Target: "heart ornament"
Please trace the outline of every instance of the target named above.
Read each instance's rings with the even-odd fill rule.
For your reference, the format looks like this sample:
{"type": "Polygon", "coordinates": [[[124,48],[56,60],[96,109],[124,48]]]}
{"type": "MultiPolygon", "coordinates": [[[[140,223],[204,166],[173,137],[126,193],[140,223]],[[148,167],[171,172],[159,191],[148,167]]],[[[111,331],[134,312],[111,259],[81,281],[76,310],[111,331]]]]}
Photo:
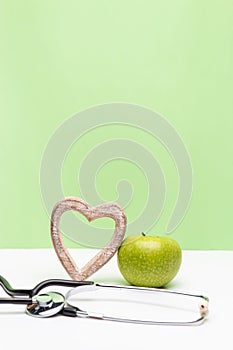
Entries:
{"type": "Polygon", "coordinates": [[[125,234],[126,228],[126,216],[122,208],[116,203],[105,203],[92,207],[82,199],[74,197],[67,197],[57,202],[53,209],[51,217],[51,236],[56,253],[64,268],[72,279],[82,281],[86,279],[97,271],[109,261],[117,251],[121,244],[125,234]],[[60,220],[63,213],[71,210],[77,211],[82,214],[90,222],[98,218],[102,218],[107,217],[112,218],[115,222],[115,229],[112,238],[106,246],[83,267],[79,269],[66,248],[63,241],[59,226],[60,226],[60,220]]]}

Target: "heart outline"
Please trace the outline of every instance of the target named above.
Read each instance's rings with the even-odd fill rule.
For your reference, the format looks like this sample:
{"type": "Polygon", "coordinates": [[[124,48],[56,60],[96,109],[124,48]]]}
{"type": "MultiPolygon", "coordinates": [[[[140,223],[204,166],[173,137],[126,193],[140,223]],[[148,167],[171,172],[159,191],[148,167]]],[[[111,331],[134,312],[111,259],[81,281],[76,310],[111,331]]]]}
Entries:
{"type": "Polygon", "coordinates": [[[65,198],[57,202],[54,207],[51,216],[50,228],[52,241],[57,255],[64,268],[72,279],[82,281],[86,279],[96,272],[110,260],[117,251],[121,244],[125,235],[127,220],[125,213],[118,203],[113,202],[111,203],[103,203],[96,206],[92,207],[86,202],[83,199],[75,197],[65,197],[65,198]],[[104,248],[103,248],[87,263],[80,269],[78,268],[65,245],[60,230],[60,220],[63,213],[72,210],[76,211],[83,215],[90,222],[98,218],[108,217],[113,219],[115,223],[114,233],[111,239],[104,248]]]}

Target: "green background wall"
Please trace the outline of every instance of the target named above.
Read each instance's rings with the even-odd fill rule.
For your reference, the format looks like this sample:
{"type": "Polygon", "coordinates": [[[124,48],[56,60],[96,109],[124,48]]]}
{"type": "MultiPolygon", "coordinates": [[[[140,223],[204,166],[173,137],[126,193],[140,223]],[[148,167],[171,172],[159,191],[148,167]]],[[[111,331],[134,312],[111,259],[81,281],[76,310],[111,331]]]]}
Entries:
{"type": "MultiPolygon", "coordinates": [[[[161,113],[179,132],[190,154],[194,173],[193,197],[186,217],[173,235],[180,243],[183,249],[233,249],[232,201],[233,193],[232,179],[233,175],[232,151],[233,117],[233,27],[232,23],[233,3],[229,0],[213,1],[169,0],[133,1],[126,0],[110,1],[43,1],[18,1],[0,0],[0,7],[0,100],[0,159],[1,163],[0,184],[1,197],[0,206],[1,227],[0,232],[0,248],[30,248],[51,247],[49,232],[49,218],[44,209],[40,194],[39,176],[40,164],[44,149],[52,133],[65,119],[81,110],[97,104],[112,102],[127,102],[141,105],[161,113]]],[[[74,178],[71,162],[64,171],[66,194],[77,195],[77,190],[70,179],[74,178]]],[[[113,194],[101,182],[99,187],[107,200],[112,200],[113,194]]],[[[167,213],[155,229],[162,232],[167,213]]],[[[161,151],[161,163],[167,155],[161,151]]],[[[150,146],[150,140],[145,138],[144,142],[150,146]]],[[[88,146],[88,137],[82,146],[88,146]]],[[[109,175],[115,170],[108,168],[109,175]]],[[[171,208],[172,197],[167,207],[171,208]]],[[[130,215],[134,215],[131,207],[130,215]]]]}

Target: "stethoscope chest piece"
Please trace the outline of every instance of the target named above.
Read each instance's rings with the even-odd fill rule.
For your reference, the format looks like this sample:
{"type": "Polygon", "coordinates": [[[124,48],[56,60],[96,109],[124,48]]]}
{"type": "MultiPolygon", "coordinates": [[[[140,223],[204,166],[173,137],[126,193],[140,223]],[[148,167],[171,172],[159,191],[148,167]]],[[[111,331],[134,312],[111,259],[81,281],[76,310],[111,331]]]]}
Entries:
{"type": "Polygon", "coordinates": [[[34,296],[33,296],[31,304],[27,305],[26,309],[26,313],[31,316],[35,317],[42,318],[53,316],[57,314],[64,308],[65,302],[65,298],[62,294],[55,292],[50,292],[42,294],[41,294],[34,296]]]}

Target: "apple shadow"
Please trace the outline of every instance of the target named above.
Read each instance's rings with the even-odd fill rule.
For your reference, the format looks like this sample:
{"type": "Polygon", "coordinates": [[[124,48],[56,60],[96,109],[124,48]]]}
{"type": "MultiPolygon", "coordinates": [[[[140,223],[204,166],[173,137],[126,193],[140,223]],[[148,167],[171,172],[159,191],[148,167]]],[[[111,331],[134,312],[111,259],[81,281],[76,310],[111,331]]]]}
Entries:
{"type": "Polygon", "coordinates": [[[111,279],[107,278],[100,278],[102,279],[96,278],[95,280],[95,284],[96,283],[102,284],[100,283],[112,284],[126,286],[131,286],[131,284],[129,284],[126,280],[119,278],[115,278],[111,279]]]}
{"type": "Polygon", "coordinates": [[[179,289],[181,285],[181,283],[177,280],[173,280],[169,282],[164,286],[160,288],[162,289],[179,289]]]}

